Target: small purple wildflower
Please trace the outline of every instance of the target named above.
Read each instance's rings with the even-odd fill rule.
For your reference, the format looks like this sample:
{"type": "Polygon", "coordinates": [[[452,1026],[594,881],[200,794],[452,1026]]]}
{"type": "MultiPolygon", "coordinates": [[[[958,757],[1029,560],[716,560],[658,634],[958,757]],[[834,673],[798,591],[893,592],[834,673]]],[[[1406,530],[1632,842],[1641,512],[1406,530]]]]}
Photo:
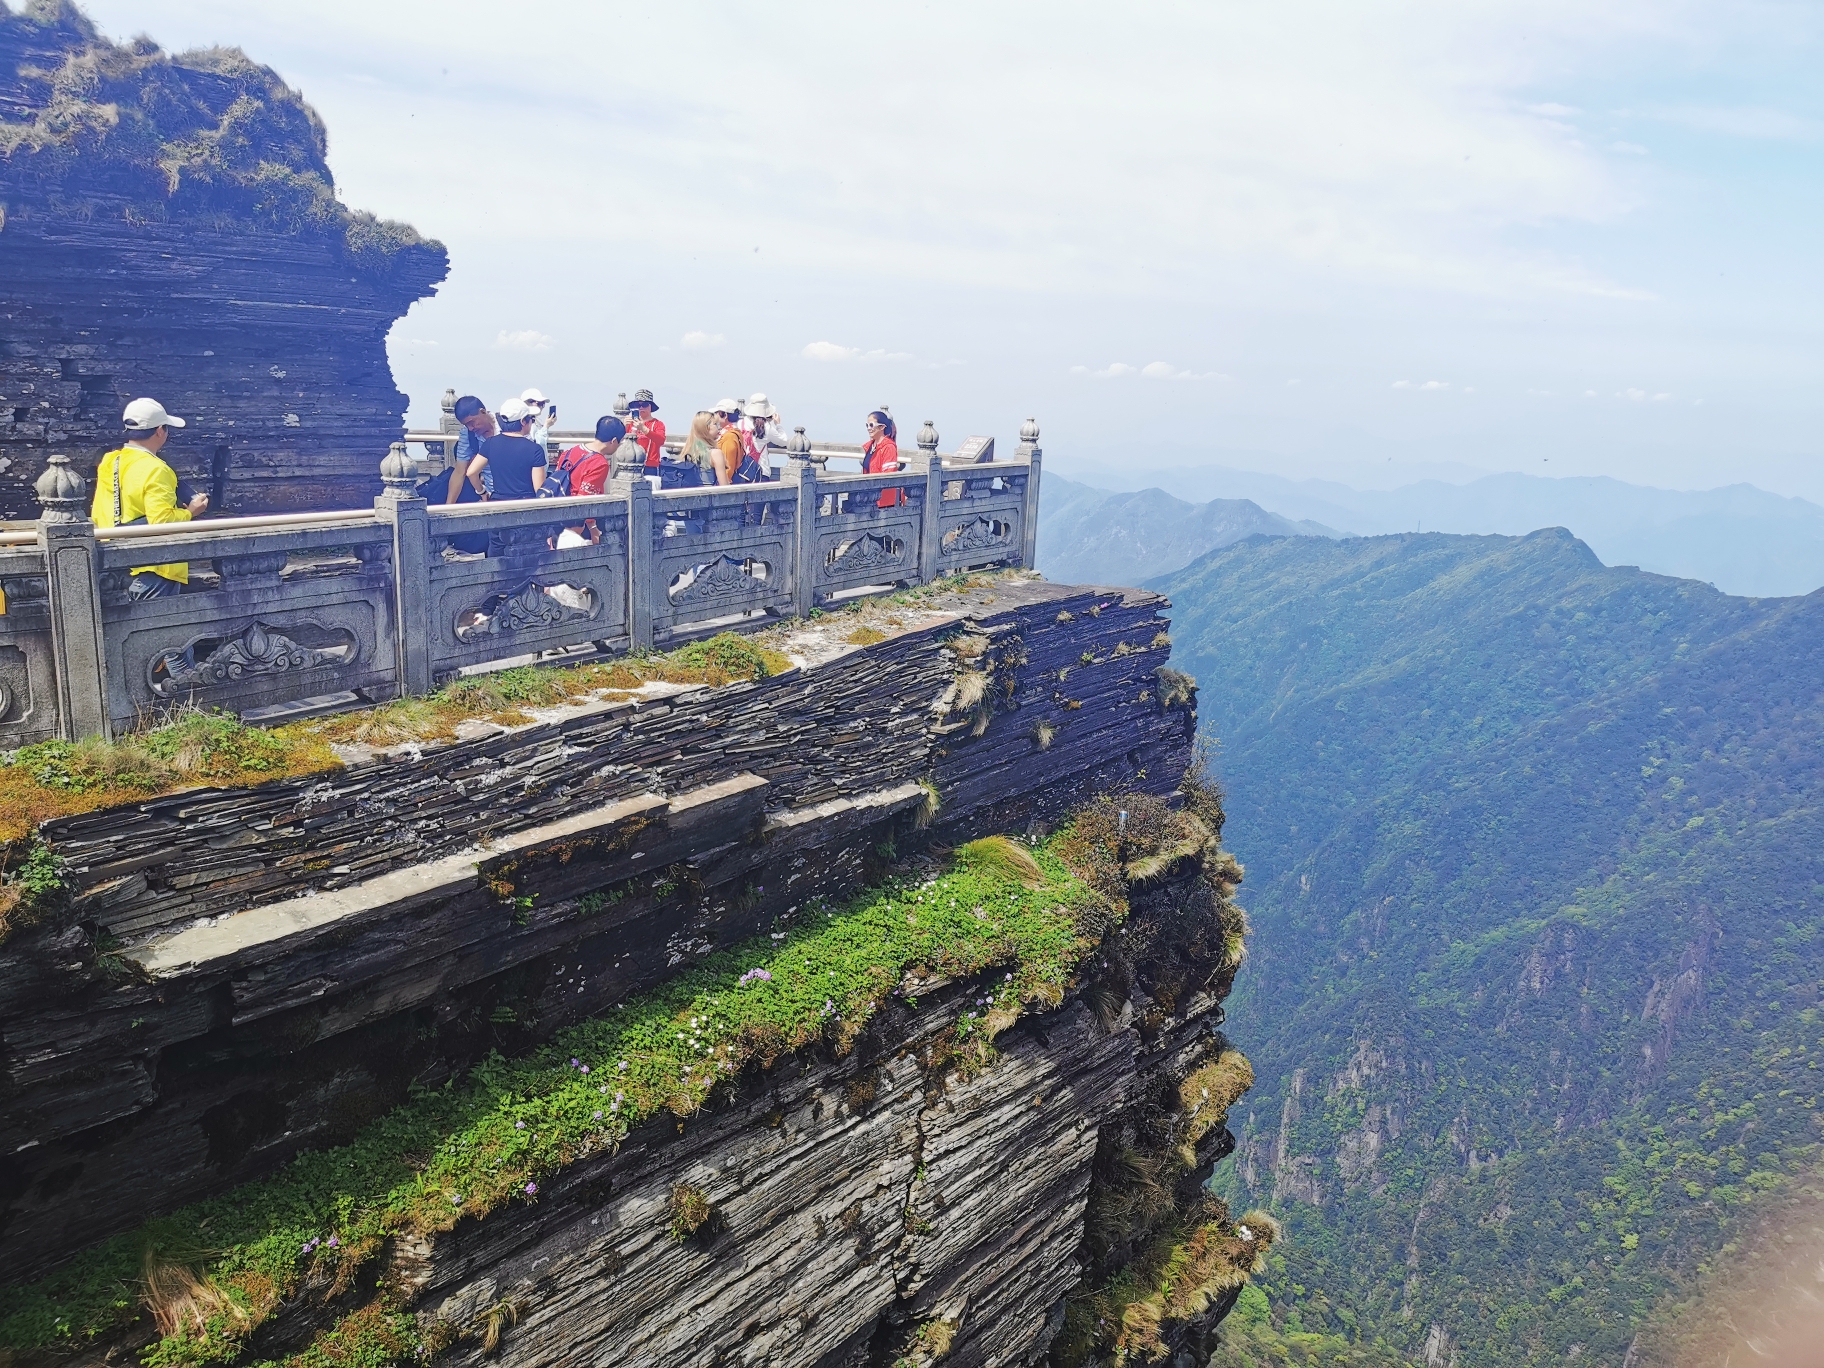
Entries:
{"type": "Polygon", "coordinates": [[[582,1065],[580,1068],[580,1072],[584,1075],[588,1075],[590,1072],[590,1068],[586,1065],[582,1065]]]}
{"type": "Polygon", "coordinates": [[[525,1186],[524,1191],[529,1195],[535,1195],[538,1190],[536,1182],[528,1182],[525,1186]]]}
{"type": "Polygon", "coordinates": [[[333,1248],[337,1247],[339,1243],[338,1236],[332,1235],[327,1241],[326,1243],[328,1247],[333,1248]]]}
{"type": "Polygon", "coordinates": [[[580,1067],[580,1059],[573,1057],[570,1061],[571,1068],[580,1067]]]}
{"type": "Polygon", "coordinates": [[[515,1121],[515,1130],[525,1130],[525,1121],[515,1121]]]}
{"type": "Polygon", "coordinates": [[[604,1111],[598,1110],[594,1112],[594,1118],[597,1122],[604,1118],[604,1111]]]}
{"type": "Polygon", "coordinates": [[[771,982],[772,978],[770,972],[762,968],[754,968],[743,974],[738,981],[738,984],[744,986],[750,982],[759,981],[771,982]]]}

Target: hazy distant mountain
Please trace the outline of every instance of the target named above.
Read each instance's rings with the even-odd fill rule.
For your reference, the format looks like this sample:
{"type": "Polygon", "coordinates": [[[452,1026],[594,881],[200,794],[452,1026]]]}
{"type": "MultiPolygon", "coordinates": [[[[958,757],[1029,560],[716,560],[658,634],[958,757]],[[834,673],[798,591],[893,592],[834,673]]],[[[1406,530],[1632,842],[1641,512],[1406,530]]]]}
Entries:
{"type": "Polygon", "coordinates": [[[1334,537],[1342,534],[1312,521],[1294,521],[1266,510],[1248,499],[1221,499],[1193,504],[1156,489],[1116,494],[1047,474],[1043,477],[1037,567],[1054,582],[1130,584],[1180,568],[1205,553],[1257,534],[1334,537]]]}
{"type": "Polygon", "coordinates": [[[1351,533],[1367,535],[1420,531],[1516,535],[1560,525],[1588,544],[1607,565],[1635,565],[1653,572],[1704,580],[1731,594],[1771,596],[1804,594],[1824,585],[1824,506],[1739,484],[1703,491],[1675,491],[1639,486],[1604,477],[1545,478],[1516,473],[1492,475],[1461,486],[1431,479],[1390,490],[1360,490],[1332,481],[1290,479],[1262,473],[1209,467],[1166,472],[1140,470],[1128,477],[1135,482],[1158,480],[1189,498],[1249,499],[1288,518],[1312,519],[1351,533]]]}
{"type": "MultiPolygon", "coordinates": [[[[1824,594],[1755,602],[1691,582],[1607,567],[1561,530],[1521,538],[1444,536],[1256,540],[1221,549],[1156,582],[1173,599],[1173,663],[1200,681],[1200,720],[1227,793],[1225,841],[1248,868],[1243,893],[1256,932],[1227,1013],[1258,1081],[1229,1119],[1241,1144],[1220,1178],[1237,1207],[1264,1202],[1290,1226],[1263,1285],[1278,1329],[1388,1345],[1412,1360],[1470,1368],[1588,1368],[1724,1362],[1723,1354],[1675,1353],[1678,1330],[1655,1319],[1701,1288],[1704,1265],[1737,1266],[1744,1247],[1727,1243],[1815,1175],[1820,1131],[1819,986],[1824,976],[1824,594]]],[[[1693,1305],[1683,1327],[1696,1336],[1720,1318],[1693,1305]]],[[[1268,1368],[1284,1356],[1228,1358],[1268,1368]]]]}

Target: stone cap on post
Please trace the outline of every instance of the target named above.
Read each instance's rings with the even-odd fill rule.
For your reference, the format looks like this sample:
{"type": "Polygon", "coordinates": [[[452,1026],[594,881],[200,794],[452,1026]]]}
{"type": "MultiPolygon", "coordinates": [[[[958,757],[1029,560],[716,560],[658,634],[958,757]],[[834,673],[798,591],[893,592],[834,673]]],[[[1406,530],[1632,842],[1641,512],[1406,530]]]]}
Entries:
{"type": "Polygon", "coordinates": [[[821,467],[827,458],[813,454],[812,445],[803,426],[798,426],[786,441],[784,449],[789,459],[795,462],[809,463],[821,467]]]}
{"type": "Polygon", "coordinates": [[[1026,458],[1032,456],[1039,448],[1040,429],[1036,419],[1030,416],[1022,425],[1020,431],[1020,442],[1016,450],[1016,457],[1026,458]]]}
{"type": "Polygon", "coordinates": [[[380,464],[379,470],[383,486],[379,501],[396,502],[415,498],[416,464],[410,456],[405,442],[397,442],[392,444],[387,455],[380,464]]]}
{"type": "Polygon", "coordinates": [[[55,453],[48,456],[46,468],[34,484],[34,491],[42,509],[40,521],[48,523],[74,523],[88,520],[87,484],[82,475],[72,468],[67,454],[55,453]]]}

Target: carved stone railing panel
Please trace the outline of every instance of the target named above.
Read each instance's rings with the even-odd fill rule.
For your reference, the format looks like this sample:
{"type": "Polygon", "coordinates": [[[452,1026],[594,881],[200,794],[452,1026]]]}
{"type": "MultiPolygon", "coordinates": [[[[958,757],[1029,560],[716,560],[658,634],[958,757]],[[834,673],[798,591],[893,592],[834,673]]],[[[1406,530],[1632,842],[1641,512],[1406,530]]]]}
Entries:
{"type": "Polygon", "coordinates": [[[428,612],[433,675],[443,679],[465,667],[586,644],[623,648],[628,640],[628,573],[627,506],[624,500],[603,497],[508,504],[437,513],[431,520],[432,559],[425,572],[430,587],[428,612]],[[474,558],[447,558],[440,547],[454,536],[488,537],[488,550],[474,558]],[[591,526],[600,540],[581,547],[553,548],[550,544],[564,526],[591,526]]]}
{"type": "Polygon", "coordinates": [[[916,583],[920,574],[920,541],[923,527],[926,478],[923,472],[888,475],[826,475],[818,482],[819,502],[812,564],[818,598],[862,586],[916,583]],[[882,496],[891,496],[894,501],[881,508],[882,496]]]}
{"type": "Polygon", "coordinates": [[[35,548],[0,550],[0,589],[5,595],[5,612],[0,614],[0,749],[11,749],[58,736],[57,691],[45,565],[42,553],[35,548]]]}
{"type": "Polygon", "coordinates": [[[1026,494],[1030,468],[1023,462],[995,462],[967,467],[964,479],[950,479],[954,472],[946,469],[945,496],[937,522],[939,543],[936,558],[937,567],[943,572],[1022,563],[1027,529],[1026,494]]]}
{"type": "Polygon", "coordinates": [[[792,611],[796,557],[796,487],[784,484],[766,483],[710,489],[665,491],[650,499],[651,579],[645,590],[656,643],[693,634],[693,629],[755,613],[788,614],[792,611]]]}
{"type": "Polygon", "coordinates": [[[242,712],[348,691],[379,700],[395,694],[392,586],[378,574],[307,580],[301,583],[164,596],[103,606],[110,718],[117,730],[130,729],[143,719],[184,703],[242,712]]]}

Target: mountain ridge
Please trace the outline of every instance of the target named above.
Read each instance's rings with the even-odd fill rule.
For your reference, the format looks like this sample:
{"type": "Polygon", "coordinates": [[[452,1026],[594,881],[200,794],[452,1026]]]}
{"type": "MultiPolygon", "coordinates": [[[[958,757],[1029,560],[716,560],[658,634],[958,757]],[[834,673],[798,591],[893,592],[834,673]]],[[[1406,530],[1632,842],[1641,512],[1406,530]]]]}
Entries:
{"type": "Polygon", "coordinates": [[[1285,518],[1245,499],[1189,502],[1157,488],[1126,492],[1105,491],[1054,475],[1046,475],[1041,500],[1038,569],[1058,582],[1134,583],[1175,569],[1206,551],[1254,534],[1338,536],[1338,532],[1316,523],[1285,518]]]}
{"type": "Polygon", "coordinates": [[[1360,489],[1328,480],[1295,480],[1274,474],[1221,467],[1199,467],[1166,471],[1142,469],[1132,473],[1131,482],[1157,481],[1183,498],[1244,498],[1291,521],[1307,520],[1344,535],[1380,535],[1425,530],[1474,535],[1519,535],[1548,526],[1564,526],[1591,546],[1605,565],[1633,564],[1658,573],[1703,580],[1738,595],[1765,597],[1801,595],[1824,585],[1824,507],[1798,497],[1777,495],[1742,481],[1701,491],[1659,489],[1602,476],[1545,477],[1519,472],[1496,473],[1460,485],[1431,478],[1388,489],[1360,489]]]}

